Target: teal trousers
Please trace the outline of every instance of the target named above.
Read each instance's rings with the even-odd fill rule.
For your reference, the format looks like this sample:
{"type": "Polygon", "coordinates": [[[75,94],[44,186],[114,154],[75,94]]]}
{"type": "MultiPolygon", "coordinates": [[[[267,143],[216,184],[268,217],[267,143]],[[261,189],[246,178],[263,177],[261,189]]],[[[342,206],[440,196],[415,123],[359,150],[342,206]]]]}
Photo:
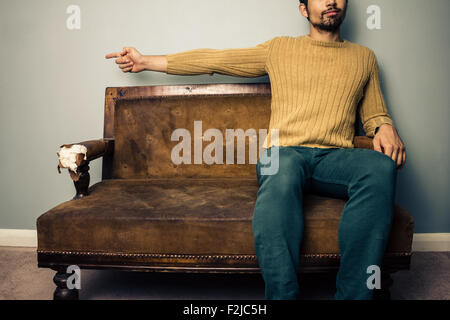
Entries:
{"type": "Polygon", "coordinates": [[[340,264],[336,279],[336,288],[335,299],[360,299],[369,300],[373,298],[373,289],[368,289],[367,282],[372,273],[368,273],[367,268],[373,265],[380,267],[386,247],[392,224],[397,171],[395,162],[388,156],[375,150],[358,148],[317,148],[298,146],[273,146],[262,151],[266,159],[274,158],[269,162],[258,160],[256,168],[259,187],[253,215],[252,225],[255,251],[265,285],[265,300],[294,300],[299,298],[299,285],[298,278],[300,250],[304,225],[302,203],[304,192],[312,192],[346,200],[338,228],[338,243],[340,254],[340,264]],[[274,175],[275,157],[277,161],[277,171],[274,175]],[[272,172],[267,175],[268,167],[272,167],[272,172]]]}

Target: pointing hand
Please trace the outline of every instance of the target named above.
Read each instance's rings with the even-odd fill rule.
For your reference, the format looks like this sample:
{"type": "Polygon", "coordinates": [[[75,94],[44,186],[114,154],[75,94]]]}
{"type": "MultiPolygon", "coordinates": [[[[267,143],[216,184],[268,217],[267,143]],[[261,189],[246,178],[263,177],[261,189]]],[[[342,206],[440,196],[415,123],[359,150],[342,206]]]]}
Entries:
{"type": "Polygon", "coordinates": [[[104,57],[107,59],[113,58],[117,58],[116,62],[122,70],[124,72],[129,72],[136,73],[145,70],[143,57],[135,48],[131,47],[124,47],[122,52],[109,53],[104,57]]]}

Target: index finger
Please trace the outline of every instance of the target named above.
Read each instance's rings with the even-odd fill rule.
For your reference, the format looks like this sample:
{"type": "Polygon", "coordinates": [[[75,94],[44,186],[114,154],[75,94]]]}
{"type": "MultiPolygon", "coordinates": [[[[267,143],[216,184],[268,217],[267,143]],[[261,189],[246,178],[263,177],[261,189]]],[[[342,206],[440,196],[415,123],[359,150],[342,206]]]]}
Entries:
{"type": "Polygon", "coordinates": [[[120,57],[121,57],[121,53],[120,52],[116,52],[114,53],[110,53],[105,56],[106,59],[117,57],[117,58],[120,57]]]}

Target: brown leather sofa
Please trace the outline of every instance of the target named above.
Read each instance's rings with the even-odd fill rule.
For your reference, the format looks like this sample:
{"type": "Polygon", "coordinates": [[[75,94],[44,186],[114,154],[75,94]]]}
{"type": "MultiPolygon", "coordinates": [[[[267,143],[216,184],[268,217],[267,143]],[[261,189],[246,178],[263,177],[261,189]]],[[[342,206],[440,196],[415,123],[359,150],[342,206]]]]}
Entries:
{"type": "MultiPolygon", "coordinates": [[[[255,164],[250,164],[247,156],[244,164],[207,164],[174,164],[171,160],[171,149],[180,142],[171,140],[171,133],[178,128],[184,128],[193,133],[194,121],[202,120],[202,132],[209,128],[228,129],[267,129],[270,115],[270,84],[257,84],[222,84],[163,86],[118,87],[106,89],[104,121],[104,138],[78,143],[87,147],[87,160],[81,154],[77,159],[78,169],[70,174],[76,189],[75,197],[42,214],[37,220],[38,248],[38,266],[58,271],[53,279],[57,286],[53,299],[78,299],[78,289],[67,289],[67,266],[76,265],[83,269],[116,269],[134,271],[208,272],[231,273],[260,273],[254,250],[251,219],[258,189],[255,164]],[[89,162],[103,156],[102,181],[89,187],[89,162]]],[[[338,223],[346,201],[308,193],[304,199],[305,228],[301,251],[301,273],[320,272],[336,272],[339,266],[338,223]]],[[[413,231],[413,219],[408,212],[396,205],[394,222],[383,263],[382,290],[376,290],[377,298],[389,298],[390,272],[409,268],[413,231]]],[[[356,135],[353,142],[356,148],[373,148],[371,138],[356,135]]]]}

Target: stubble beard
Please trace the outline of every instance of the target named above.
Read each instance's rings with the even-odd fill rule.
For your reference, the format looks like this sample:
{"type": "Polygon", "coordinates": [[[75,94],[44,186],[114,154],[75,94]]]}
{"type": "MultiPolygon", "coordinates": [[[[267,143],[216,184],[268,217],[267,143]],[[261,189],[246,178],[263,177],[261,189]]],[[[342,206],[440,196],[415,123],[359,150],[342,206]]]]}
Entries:
{"type": "Polygon", "coordinates": [[[339,28],[342,23],[345,16],[345,10],[344,12],[340,11],[337,15],[332,16],[328,16],[322,15],[319,23],[312,22],[310,19],[311,24],[317,29],[324,31],[331,31],[331,32],[335,31],[339,28]]]}

